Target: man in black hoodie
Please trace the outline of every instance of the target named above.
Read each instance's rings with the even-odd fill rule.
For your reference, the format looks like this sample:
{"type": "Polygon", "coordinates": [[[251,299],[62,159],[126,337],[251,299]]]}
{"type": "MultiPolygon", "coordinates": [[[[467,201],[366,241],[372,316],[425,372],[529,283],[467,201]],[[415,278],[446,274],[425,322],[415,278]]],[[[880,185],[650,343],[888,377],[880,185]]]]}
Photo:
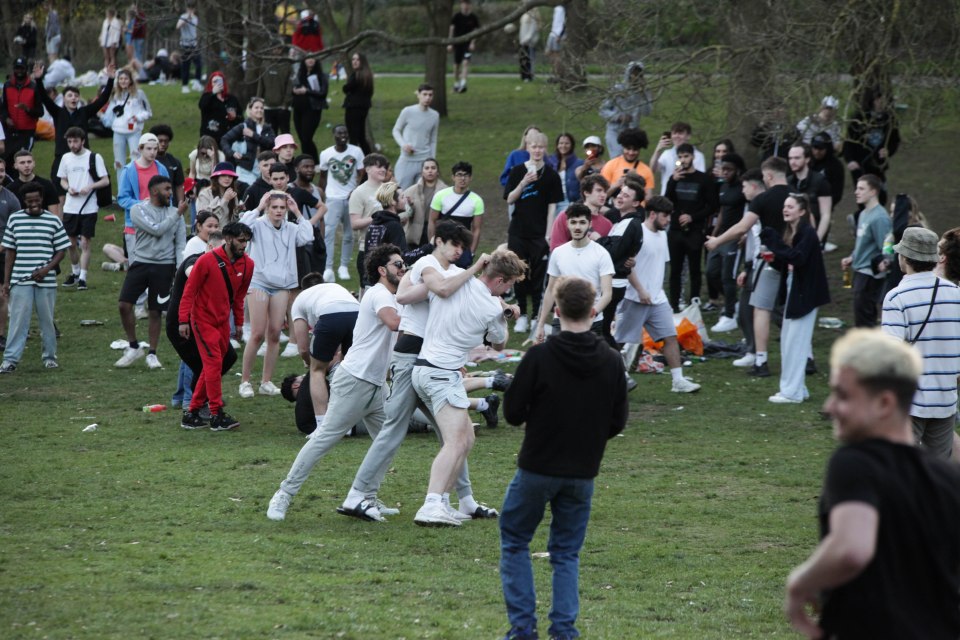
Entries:
{"type": "MultiPolygon", "coordinates": [[[[433,250],[433,245],[429,244],[408,251],[405,229],[398,212],[406,208],[406,197],[397,182],[387,182],[380,186],[376,193],[376,197],[382,209],[373,213],[372,221],[365,231],[364,252],[368,252],[381,244],[392,244],[400,248],[401,256],[406,264],[410,265],[425,255],[429,255],[433,250]]],[[[372,286],[365,282],[364,286],[372,286]]]]}
{"type": "Polygon", "coordinates": [[[590,332],[594,317],[595,288],[580,277],[560,277],[555,285],[555,298],[562,331],[550,341],[532,346],[518,366],[512,385],[504,395],[504,416],[511,425],[527,424],[518,459],[518,471],[507,489],[500,520],[501,542],[500,574],[511,629],[506,636],[517,640],[537,638],[536,600],[529,546],[549,501],[552,516],[548,548],[554,571],[550,637],[573,638],[579,635],[574,625],[579,608],[578,593],[579,552],[585,537],[594,485],[607,441],[623,430],[628,412],[625,372],[621,358],[603,339],[590,332]],[[590,402],[571,402],[571,398],[591,398],[590,402]]]}

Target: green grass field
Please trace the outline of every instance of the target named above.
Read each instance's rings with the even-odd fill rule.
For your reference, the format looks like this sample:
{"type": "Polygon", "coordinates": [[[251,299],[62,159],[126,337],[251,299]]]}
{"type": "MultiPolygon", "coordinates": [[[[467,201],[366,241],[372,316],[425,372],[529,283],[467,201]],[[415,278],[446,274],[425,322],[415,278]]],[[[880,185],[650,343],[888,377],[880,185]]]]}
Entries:
{"type": "MultiPolygon", "coordinates": [[[[384,484],[380,497],[402,509],[389,523],[364,523],[335,514],[369,442],[366,438],[346,439],[318,465],[282,524],[266,520],[266,505],[303,442],[293,423],[293,406],[278,398],[238,399],[238,367],[225,378],[225,398],[243,426],[235,433],[188,432],[179,428],[178,412],[143,414],[141,405],[169,402],[176,380],[176,357],[163,339],[158,353],[166,368],[115,370],[109,343],[122,335],[115,303],[123,275],[92,269],[87,292],[62,290],[57,299],[61,369],[41,369],[38,337],[31,338],[17,373],[0,378],[0,537],[0,636],[11,638],[343,638],[348,639],[497,638],[507,629],[497,570],[499,551],[496,523],[475,521],[455,531],[418,528],[411,520],[423,496],[436,441],[432,434],[409,436],[384,484]],[[104,321],[102,326],[80,327],[83,318],[104,321]],[[91,422],[100,425],[96,433],[81,432],[91,422]]],[[[799,406],[775,406],[765,399],[777,390],[777,378],[750,379],[723,360],[693,363],[688,373],[704,387],[699,393],[682,397],[669,393],[669,376],[638,376],[627,430],[611,442],[597,483],[594,510],[581,564],[581,631],[587,639],[793,637],[780,611],[784,578],[817,544],[815,507],[825,462],[833,447],[829,423],[818,414],[827,392],[826,354],[838,331],[819,329],[813,339],[821,373],[808,378],[812,400],[799,406]]],[[[482,245],[488,248],[505,239],[505,211],[496,181],[505,156],[529,121],[539,123],[552,137],[563,128],[582,136],[601,132],[597,118],[566,116],[548,85],[475,77],[467,95],[451,95],[451,116],[441,123],[439,162],[447,168],[460,157],[474,162],[475,188],[489,203],[482,245]]],[[[937,232],[954,225],[960,187],[946,179],[960,136],[956,120],[944,118],[919,140],[905,132],[906,143],[894,162],[893,189],[916,195],[937,232]]],[[[470,462],[477,499],[498,507],[513,473],[522,433],[514,427],[480,431],[470,462]]],[[[175,126],[174,154],[184,160],[198,128],[197,95],[183,96],[172,87],[147,87],[156,118],[175,126]]],[[[388,132],[400,107],[412,101],[415,79],[379,79],[372,127],[389,156],[396,156],[388,132]]],[[[833,232],[841,250],[827,257],[834,300],[820,315],[850,319],[849,298],[839,286],[839,259],[853,244],[842,218],[853,208],[849,184],[833,232]]],[[[543,630],[550,602],[548,560],[535,559],[543,630]]],[[[96,266],[103,241],[117,242],[122,225],[98,223],[96,266]]],[[[676,118],[667,101],[646,124],[656,132],[676,118]]],[[[38,145],[38,174],[47,175],[53,143],[38,145]]],[[[298,369],[293,360],[281,360],[276,378],[298,369]]],[[[93,147],[111,161],[109,140],[95,140],[93,147]]],[[[779,371],[775,330],[771,342],[774,370],[779,371]]],[[[328,128],[317,133],[320,147],[331,143],[328,128]]],[[[324,113],[324,124],[340,119],[341,109],[324,113]]],[[[542,530],[532,550],[546,550],[542,530]]],[[[697,140],[702,149],[712,148],[712,140],[697,140]]]]}

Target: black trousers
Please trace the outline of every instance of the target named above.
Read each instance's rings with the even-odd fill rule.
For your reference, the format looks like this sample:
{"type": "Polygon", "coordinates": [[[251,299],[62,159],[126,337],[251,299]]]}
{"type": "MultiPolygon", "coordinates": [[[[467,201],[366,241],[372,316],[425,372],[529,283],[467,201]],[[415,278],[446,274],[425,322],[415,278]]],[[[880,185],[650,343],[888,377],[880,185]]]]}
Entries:
{"type": "Polygon", "coordinates": [[[682,286],[682,276],[684,259],[688,260],[690,284],[688,302],[700,294],[702,278],[702,256],[703,244],[705,239],[701,229],[691,229],[687,231],[678,230],[668,233],[668,248],[671,265],[669,280],[670,284],[669,303],[674,310],[678,309],[682,286]]]}
{"type": "Polygon", "coordinates": [[[270,108],[264,110],[264,119],[273,129],[276,135],[283,133],[290,133],[290,110],[285,108],[270,108]]]}
{"type": "Polygon", "coordinates": [[[321,122],[322,110],[300,109],[293,109],[293,120],[297,135],[300,141],[302,152],[313,157],[316,163],[319,159],[318,150],[313,138],[321,122]]]}
{"type": "MultiPolygon", "coordinates": [[[[193,374],[191,385],[191,391],[195,390],[197,382],[200,378],[203,367],[202,362],[195,338],[191,335],[190,339],[184,339],[176,329],[167,326],[166,333],[168,338],[180,358],[191,370],[193,374]]],[[[224,356],[220,375],[225,375],[237,361],[237,354],[232,345],[228,345],[228,349],[224,356]]]]}
{"type": "Polygon", "coordinates": [[[611,328],[616,315],[617,308],[625,296],[626,288],[613,287],[611,299],[607,306],[603,309],[602,326],[602,336],[609,345],[615,349],[619,350],[620,346],[615,340],[612,335],[611,328]]]}
{"type": "Polygon", "coordinates": [[[539,310],[542,299],[544,282],[549,254],[549,245],[544,237],[528,238],[508,235],[508,249],[515,252],[519,257],[527,262],[528,267],[526,278],[521,282],[514,284],[514,290],[521,315],[527,315],[527,299],[532,300],[532,308],[529,317],[535,318],[539,310]]]}
{"type": "Polygon", "coordinates": [[[878,309],[882,303],[883,290],[885,278],[878,279],[856,271],[853,275],[853,300],[854,322],[855,327],[865,327],[869,328],[877,326],[878,314],[878,309]]]}
{"type": "Polygon", "coordinates": [[[750,298],[753,288],[754,275],[753,270],[753,262],[749,261],[745,263],[745,279],[744,286],[740,289],[738,321],[742,334],[746,343],[747,353],[755,353],[756,347],[754,330],[753,325],[753,308],[749,303],[750,298]]]}
{"type": "Polygon", "coordinates": [[[370,153],[370,148],[366,138],[366,124],[369,108],[360,108],[353,107],[345,109],[345,126],[347,127],[350,143],[360,147],[365,156],[370,153]]]}

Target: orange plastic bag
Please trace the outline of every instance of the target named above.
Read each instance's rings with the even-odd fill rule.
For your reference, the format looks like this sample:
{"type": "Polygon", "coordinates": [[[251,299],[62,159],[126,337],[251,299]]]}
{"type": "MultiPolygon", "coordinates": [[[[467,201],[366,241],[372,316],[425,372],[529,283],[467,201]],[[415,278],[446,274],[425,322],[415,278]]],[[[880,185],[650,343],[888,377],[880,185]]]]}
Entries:
{"type": "Polygon", "coordinates": [[[681,348],[698,356],[703,356],[703,341],[696,327],[690,320],[683,318],[677,326],[677,338],[681,348]]]}
{"type": "Polygon", "coordinates": [[[659,353],[664,345],[663,341],[658,342],[654,342],[646,329],[643,329],[643,345],[644,351],[653,354],[659,353]]]}
{"type": "Polygon", "coordinates": [[[49,141],[54,140],[55,134],[54,125],[44,120],[38,120],[36,128],[35,136],[37,140],[42,140],[49,141]]]}

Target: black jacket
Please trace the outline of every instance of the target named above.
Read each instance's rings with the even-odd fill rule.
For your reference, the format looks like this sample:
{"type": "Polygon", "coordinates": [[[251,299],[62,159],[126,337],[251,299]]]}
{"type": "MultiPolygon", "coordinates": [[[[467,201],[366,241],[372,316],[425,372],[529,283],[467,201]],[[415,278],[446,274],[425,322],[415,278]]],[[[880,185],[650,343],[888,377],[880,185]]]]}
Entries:
{"type": "Polygon", "coordinates": [[[786,296],[785,316],[789,319],[798,319],[831,301],[828,282],[819,239],[816,230],[809,224],[801,222],[792,241],[792,246],[785,244],[779,234],[772,227],[764,227],[760,234],[761,240],[775,256],[774,266],[778,268],[782,276],[778,298],[782,301],[786,296]],[[787,298],[787,280],[789,272],[787,264],[793,265],[793,283],[787,298]]]}
{"type": "MultiPolygon", "coordinates": [[[[107,82],[95,99],[88,104],[78,108],[72,113],[64,107],[58,106],[49,96],[40,78],[36,80],[38,93],[42,103],[50,113],[54,120],[55,132],[55,155],[58,159],[70,151],[64,135],[69,127],[77,126],[87,132],[90,119],[96,116],[99,111],[110,100],[110,96],[113,89],[114,79],[109,77],[107,82]]],[[[85,146],[89,148],[89,144],[85,140],[85,146]]]]}
{"type": "Polygon", "coordinates": [[[275,134],[270,124],[264,123],[260,134],[256,134],[256,122],[248,119],[232,128],[224,134],[221,143],[221,149],[229,160],[249,171],[253,171],[258,153],[262,151],[272,150],[275,138],[275,134]],[[232,157],[231,144],[244,140],[247,142],[245,154],[238,160],[232,157]],[[243,134],[244,127],[248,127],[254,131],[253,137],[245,138],[243,134]]]}

